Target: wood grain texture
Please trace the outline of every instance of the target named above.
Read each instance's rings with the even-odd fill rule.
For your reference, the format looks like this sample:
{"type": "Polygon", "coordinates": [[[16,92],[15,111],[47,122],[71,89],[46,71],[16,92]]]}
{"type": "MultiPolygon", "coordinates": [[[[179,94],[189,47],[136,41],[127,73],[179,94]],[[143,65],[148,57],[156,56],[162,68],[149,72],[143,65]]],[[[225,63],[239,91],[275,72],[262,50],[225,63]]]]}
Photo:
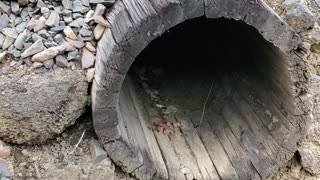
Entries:
{"type": "MultiPolygon", "coordinates": [[[[301,53],[302,42],[297,34],[261,0],[134,0],[119,0],[105,16],[112,27],[106,29],[98,45],[95,69],[95,78],[92,89],[92,107],[94,126],[96,133],[113,161],[127,172],[134,174],[141,179],[149,179],[162,177],[172,179],[191,179],[195,177],[199,179],[209,178],[214,179],[218,176],[222,179],[257,179],[265,177],[281,164],[287,161],[292,155],[296,148],[296,143],[307,130],[310,123],[310,117],[311,104],[308,98],[308,73],[306,63],[303,59],[301,53]],[[205,131],[198,131],[200,136],[189,135],[185,129],[171,137],[160,134],[148,128],[154,122],[150,119],[142,120],[141,112],[143,108],[139,110],[137,121],[125,120],[120,116],[119,100],[121,89],[127,73],[135,59],[150,42],[174,26],[192,18],[203,16],[210,18],[224,18],[240,20],[253,27],[260,33],[263,38],[279,49],[273,54],[282,54],[281,63],[275,62],[270,76],[277,75],[267,87],[272,86],[273,91],[268,91],[256,83],[244,85],[235,96],[231,97],[233,104],[228,105],[218,113],[210,112],[210,117],[205,123],[211,127],[199,127],[205,131]],[[198,142],[199,152],[206,150],[206,155],[196,154],[189,156],[196,148],[189,145],[191,141],[198,142]],[[180,172],[181,164],[187,164],[193,173],[184,175],[180,172]],[[287,71],[289,76],[281,76],[281,71],[287,71]],[[202,164],[197,164],[204,156],[206,157],[202,164]],[[239,121],[234,121],[229,117],[238,117],[239,121]],[[252,93],[257,86],[262,90],[252,93]],[[219,158],[213,154],[221,154],[219,158]],[[139,133],[133,130],[139,128],[139,133]],[[292,93],[285,93],[288,89],[292,93]]],[[[131,100],[131,106],[144,107],[141,105],[136,105],[131,100]]],[[[230,95],[231,90],[225,90],[226,96],[230,95]]],[[[184,125],[190,127],[191,123],[184,125]]]]}

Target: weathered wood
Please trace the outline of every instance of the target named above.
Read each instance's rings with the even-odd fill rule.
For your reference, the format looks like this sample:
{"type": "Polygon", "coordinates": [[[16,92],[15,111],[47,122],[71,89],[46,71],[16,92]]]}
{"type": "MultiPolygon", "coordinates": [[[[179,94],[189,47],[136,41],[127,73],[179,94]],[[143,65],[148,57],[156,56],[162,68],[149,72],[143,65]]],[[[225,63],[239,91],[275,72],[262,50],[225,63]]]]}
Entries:
{"type": "MultiPolygon", "coordinates": [[[[92,107],[94,122],[94,127],[99,138],[113,161],[127,172],[132,173],[141,179],[165,178],[174,179],[213,178],[214,173],[204,172],[207,168],[213,172],[214,165],[220,177],[227,179],[259,179],[269,174],[282,163],[286,161],[295,149],[295,144],[308,127],[310,108],[307,96],[308,88],[308,72],[305,64],[298,52],[302,44],[297,34],[261,0],[256,1],[248,0],[239,1],[231,0],[124,0],[117,1],[106,17],[112,27],[106,29],[99,43],[98,48],[95,67],[96,73],[92,91],[92,107]],[[267,81],[262,85],[250,79],[233,79],[221,82],[223,87],[228,87],[225,91],[213,90],[221,96],[215,99],[219,102],[210,102],[204,123],[210,125],[209,129],[201,124],[198,130],[200,138],[195,133],[188,133],[188,129],[182,129],[182,133],[178,131],[171,135],[160,134],[152,128],[154,121],[149,113],[145,114],[145,109],[149,110],[147,102],[141,102],[140,95],[134,98],[129,94],[138,90],[125,90],[124,79],[130,67],[135,59],[150,42],[174,26],[184,21],[204,15],[208,18],[217,18],[221,17],[240,20],[255,28],[269,44],[262,44],[258,40],[254,46],[261,45],[260,51],[252,52],[252,58],[260,58],[257,65],[267,81]],[[192,172],[185,176],[180,172],[182,168],[188,168],[192,172]],[[124,100],[120,98],[120,90],[127,93],[124,100]],[[232,96],[234,89],[240,87],[236,96],[232,96]],[[230,81],[236,81],[235,85],[230,88],[230,81]],[[225,100],[231,100],[232,104],[225,104],[225,100]],[[253,82],[245,85],[244,80],[253,82]],[[221,158],[213,155],[221,153],[221,158]],[[264,69],[266,63],[270,69],[264,69]],[[195,145],[202,147],[196,150],[195,145]],[[263,58],[257,56],[263,54],[263,58]],[[204,157],[208,158],[202,161],[204,157]]],[[[185,127],[192,127],[187,121],[182,121],[185,127]]],[[[240,72],[236,76],[243,76],[240,72]]]]}
{"type": "MultiPolygon", "coordinates": [[[[210,157],[213,162],[216,169],[221,179],[231,179],[235,180],[239,179],[237,173],[229,159],[229,158],[224,149],[218,138],[212,131],[208,122],[208,119],[204,119],[199,127],[197,131],[199,133],[200,137],[206,148],[210,157]]],[[[199,115],[193,116],[194,121],[197,122],[199,121],[201,114],[197,113],[199,115]]]]}
{"type": "Polygon", "coordinates": [[[197,131],[193,126],[191,120],[187,117],[183,115],[176,115],[177,121],[181,123],[181,129],[184,136],[197,161],[198,166],[201,173],[204,179],[219,180],[220,178],[212,162],[208,153],[199,136],[197,131]]]}

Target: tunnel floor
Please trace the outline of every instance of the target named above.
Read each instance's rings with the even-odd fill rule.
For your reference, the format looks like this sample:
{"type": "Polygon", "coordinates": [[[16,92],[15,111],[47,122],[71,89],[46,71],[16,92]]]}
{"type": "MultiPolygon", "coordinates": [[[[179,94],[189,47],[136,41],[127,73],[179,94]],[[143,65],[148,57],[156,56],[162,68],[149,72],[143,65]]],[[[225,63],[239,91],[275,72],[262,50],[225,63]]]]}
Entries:
{"type": "MultiPolygon", "coordinates": [[[[277,83],[286,77],[285,71],[273,73],[283,67],[279,60],[265,61],[265,51],[275,52],[268,43],[263,44],[258,33],[239,22],[223,19],[208,22],[204,19],[200,19],[175,28],[150,44],[140,55],[132,66],[126,77],[121,90],[119,102],[121,132],[127,137],[126,141],[139,154],[143,157],[145,164],[149,164],[159,171],[159,176],[167,171],[171,179],[260,179],[266,177],[273,169],[277,159],[284,159],[293,152],[283,150],[282,143],[293,130],[298,132],[298,128],[290,122],[291,115],[282,109],[283,104],[288,102],[289,93],[277,83]],[[263,50],[254,44],[260,42],[263,50]]],[[[148,170],[135,171],[137,177],[153,178],[154,174],[148,174],[148,170]]]]}

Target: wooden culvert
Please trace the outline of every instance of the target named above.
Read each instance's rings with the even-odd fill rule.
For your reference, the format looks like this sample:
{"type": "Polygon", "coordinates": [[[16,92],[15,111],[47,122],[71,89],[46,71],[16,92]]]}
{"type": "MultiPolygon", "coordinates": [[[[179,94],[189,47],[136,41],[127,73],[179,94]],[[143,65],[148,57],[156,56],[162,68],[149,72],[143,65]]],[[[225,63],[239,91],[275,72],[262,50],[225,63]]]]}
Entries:
{"type": "Polygon", "coordinates": [[[104,33],[99,43],[95,68],[96,72],[92,90],[92,105],[95,131],[113,161],[125,171],[140,179],[188,179],[264,179],[289,160],[296,150],[296,144],[305,132],[312,117],[308,93],[308,76],[306,64],[303,58],[304,50],[302,43],[297,34],[261,0],[118,0],[112,9],[106,16],[111,25],[104,33]]]}

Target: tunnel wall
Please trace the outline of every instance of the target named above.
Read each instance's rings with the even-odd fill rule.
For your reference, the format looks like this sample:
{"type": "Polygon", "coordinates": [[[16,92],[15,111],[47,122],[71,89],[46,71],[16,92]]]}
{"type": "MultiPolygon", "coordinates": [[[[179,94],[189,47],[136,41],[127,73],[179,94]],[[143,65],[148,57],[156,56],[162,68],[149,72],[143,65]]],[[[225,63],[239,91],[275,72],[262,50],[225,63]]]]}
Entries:
{"type": "MultiPolygon", "coordinates": [[[[119,95],[121,87],[127,72],[133,62],[139,53],[153,40],[172,27],[186,20],[202,16],[209,18],[219,18],[223,17],[242,21],[258,30],[261,35],[268,41],[278,48],[284,56],[283,61],[287,68],[290,84],[287,86],[294,98],[293,116],[301,117],[301,121],[297,122],[301,129],[301,135],[305,133],[311,118],[310,112],[311,106],[308,94],[308,74],[305,62],[303,58],[304,50],[302,43],[297,34],[277,15],[261,0],[246,0],[242,1],[228,0],[220,0],[216,1],[204,0],[198,0],[194,1],[188,0],[123,0],[116,3],[113,8],[106,16],[112,27],[107,29],[99,43],[95,68],[96,72],[92,90],[92,106],[95,131],[114,162],[121,166],[126,172],[131,172],[142,165],[141,157],[133,152],[127,144],[123,141],[119,127],[118,120],[118,107],[119,95]]],[[[279,165],[291,158],[290,156],[285,159],[279,160],[279,165]]]]}

